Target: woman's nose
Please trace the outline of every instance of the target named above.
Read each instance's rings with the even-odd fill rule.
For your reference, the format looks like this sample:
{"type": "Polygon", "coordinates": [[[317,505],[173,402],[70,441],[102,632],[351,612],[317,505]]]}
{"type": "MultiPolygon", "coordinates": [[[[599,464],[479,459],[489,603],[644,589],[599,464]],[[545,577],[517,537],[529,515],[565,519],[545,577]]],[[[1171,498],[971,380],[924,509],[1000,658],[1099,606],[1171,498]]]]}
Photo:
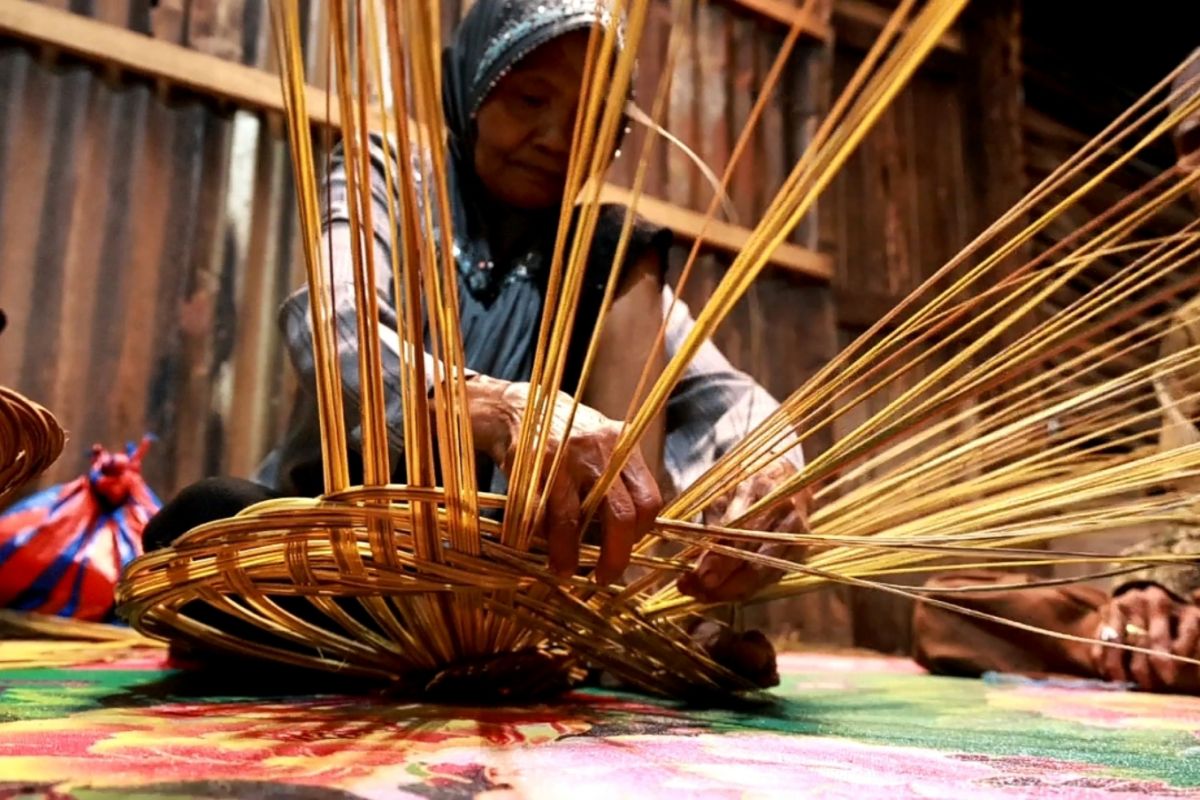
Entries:
{"type": "Polygon", "coordinates": [[[564,158],[569,154],[571,148],[573,130],[575,122],[576,112],[575,108],[570,108],[557,111],[547,115],[547,119],[541,135],[538,140],[538,145],[546,152],[564,158]]]}

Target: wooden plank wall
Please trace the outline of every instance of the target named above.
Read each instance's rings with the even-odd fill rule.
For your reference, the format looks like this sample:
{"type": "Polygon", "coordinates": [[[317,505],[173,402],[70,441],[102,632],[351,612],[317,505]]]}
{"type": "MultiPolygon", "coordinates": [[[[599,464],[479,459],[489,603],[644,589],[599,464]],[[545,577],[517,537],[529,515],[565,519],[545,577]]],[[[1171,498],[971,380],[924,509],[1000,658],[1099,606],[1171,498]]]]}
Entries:
{"type": "MultiPolygon", "coordinates": [[[[976,199],[970,188],[963,106],[965,87],[959,70],[934,58],[922,69],[884,114],[822,200],[820,249],[835,256],[835,305],[839,349],[846,346],[961,249],[978,229],[976,199]]],[[[900,653],[909,652],[911,605],[892,596],[859,589],[825,590],[838,599],[829,601],[830,609],[841,609],[838,624],[845,626],[842,643],[900,653]]],[[[834,436],[840,437],[859,425],[921,377],[912,373],[836,422],[834,436]]],[[[839,41],[833,67],[835,90],[846,84],[863,55],[858,42],[869,43],[868,37],[839,41]]],[[[776,615],[789,616],[788,610],[776,610],[776,615]]]]}
{"type": "MultiPolygon", "coordinates": [[[[928,68],[919,73],[894,102],[834,182],[823,206],[821,248],[835,256],[835,286],[839,292],[839,321],[849,333],[866,327],[878,318],[877,308],[887,309],[918,286],[921,280],[959,251],[974,230],[975,201],[967,185],[968,171],[962,110],[963,88],[956,73],[928,68]],[[866,312],[852,306],[865,298],[873,304],[866,312]]],[[[840,87],[848,80],[861,55],[857,50],[838,47],[835,63],[835,85],[840,87]]]]}

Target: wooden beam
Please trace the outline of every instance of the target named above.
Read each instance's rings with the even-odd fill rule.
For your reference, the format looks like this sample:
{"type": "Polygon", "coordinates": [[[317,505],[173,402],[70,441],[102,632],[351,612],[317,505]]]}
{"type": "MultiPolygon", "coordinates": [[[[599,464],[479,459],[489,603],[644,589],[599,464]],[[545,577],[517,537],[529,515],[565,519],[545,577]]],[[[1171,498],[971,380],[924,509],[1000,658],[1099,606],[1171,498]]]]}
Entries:
{"type": "Polygon", "coordinates": [[[1089,137],[1078,131],[1043,113],[1025,106],[1022,112],[1022,121],[1026,130],[1041,137],[1064,140],[1073,148],[1077,148],[1087,143],[1089,137]]]}
{"type": "MultiPolygon", "coordinates": [[[[26,0],[0,0],[0,37],[39,44],[109,68],[122,70],[171,86],[182,87],[196,94],[252,111],[283,114],[284,108],[278,75],[241,65],[177,45],[26,0]]],[[[672,229],[680,237],[694,240],[702,228],[703,215],[645,195],[639,204],[639,213],[653,223],[672,229]]],[[[829,281],[833,275],[831,258],[787,243],[773,254],[772,264],[816,280],[829,281]]],[[[748,228],[714,221],[704,239],[715,248],[737,251],[751,235],[748,228]]],[[[341,125],[336,98],[329,103],[330,115],[326,118],[326,91],[309,86],[307,103],[313,125],[341,125]]],[[[609,184],[604,191],[608,199],[628,197],[629,191],[609,184]]]]}
{"type": "MultiPolygon", "coordinates": [[[[0,36],[37,43],[107,67],[120,69],[250,110],[284,113],[284,105],[278,76],[161,40],[27,0],[3,0],[0,4],[0,36]]],[[[309,86],[308,103],[315,122],[318,115],[324,120],[326,93],[309,86]]],[[[339,125],[340,121],[336,100],[332,103],[332,124],[339,125]]]]}
{"type": "MultiPolygon", "coordinates": [[[[715,219],[704,229],[705,215],[643,194],[637,205],[637,213],[653,223],[669,228],[683,239],[694,240],[704,230],[704,243],[715,248],[735,253],[744,247],[750,236],[749,229],[715,219]]],[[[784,243],[772,254],[771,261],[773,265],[809,279],[825,282],[831,281],[833,276],[833,260],[830,256],[812,251],[792,243],[784,243]]],[[[630,190],[607,183],[601,195],[601,201],[629,205],[631,198],[630,190]]]]}
{"type": "Polygon", "coordinates": [[[788,26],[798,25],[802,31],[811,37],[824,42],[832,41],[833,31],[828,21],[815,7],[817,3],[807,2],[799,6],[781,0],[722,0],[726,5],[738,8],[788,26]]]}
{"type": "MultiPolygon", "coordinates": [[[[882,30],[891,15],[890,10],[867,0],[835,0],[833,8],[835,23],[839,21],[857,24],[877,32],[882,30]]],[[[938,48],[958,55],[963,55],[966,51],[962,35],[956,31],[951,30],[942,35],[937,43],[938,48]]]]}

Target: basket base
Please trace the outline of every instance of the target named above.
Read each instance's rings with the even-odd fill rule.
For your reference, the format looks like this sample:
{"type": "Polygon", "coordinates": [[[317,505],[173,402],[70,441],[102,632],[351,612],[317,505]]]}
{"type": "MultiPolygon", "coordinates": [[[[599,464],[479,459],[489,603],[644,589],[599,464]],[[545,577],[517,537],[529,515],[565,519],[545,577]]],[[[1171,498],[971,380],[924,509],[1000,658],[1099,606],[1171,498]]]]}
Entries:
{"type": "Polygon", "coordinates": [[[170,661],[175,665],[191,672],[201,683],[206,678],[244,682],[246,675],[262,674],[269,677],[262,687],[271,693],[304,693],[318,689],[322,693],[334,690],[342,693],[386,694],[392,697],[449,705],[483,706],[550,702],[579,686],[588,675],[565,650],[533,648],[466,661],[437,670],[397,676],[393,681],[364,679],[360,676],[339,678],[336,673],[245,656],[174,639],[169,648],[170,661]]]}

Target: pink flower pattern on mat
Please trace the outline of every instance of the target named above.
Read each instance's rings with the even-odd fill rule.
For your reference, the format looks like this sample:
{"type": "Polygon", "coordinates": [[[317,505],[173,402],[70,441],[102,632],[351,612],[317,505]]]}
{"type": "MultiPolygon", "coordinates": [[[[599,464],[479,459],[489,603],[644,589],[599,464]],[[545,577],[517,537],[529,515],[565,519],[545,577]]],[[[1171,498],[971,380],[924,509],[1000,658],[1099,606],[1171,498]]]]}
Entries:
{"type": "Polygon", "coordinates": [[[738,711],[686,709],[631,695],[583,692],[559,705],[518,709],[463,709],[340,696],[261,700],[177,697],[153,687],[167,676],[153,656],[64,669],[0,671],[0,796],[62,800],[258,798],[289,785],[309,798],[384,800],[620,800],[646,798],[717,800],[920,798],[924,800],[1109,800],[1200,797],[1200,699],[961,681],[927,677],[905,660],[807,654],[783,656],[779,705],[738,711]]]}
{"type": "Polygon", "coordinates": [[[1035,712],[1048,718],[1081,723],[1089,726],[1127,730],[1170,730],[1200,732],[1200,701],[1196,698],[1178,697],[1166,702],[1163,695],[1140,692],[1104,692],[1104,702],[1099,704],[1089,692],[1067,692],[1022,685],[1009,692],[994,692],[989,694],[989,705],[1002,710],[1035,712]]]}
{"type": "MultiPolygon", "coordinates": [[[[785,737],[756,734],[701,735],[693,737],[645,736],[570,739],[548,748],[524,748],[483,759],[491,784],[510,787],[514,798],[570,798],[574,800],[612,800],[616,798],[690,798],[697,800],[793,800],[822,797],[828,800],[861,800],[871,798],[938,800],[993,800],[1027,797],[1080,800],[1115,800],[1119,798],[1198,797],[1195,791],[1174,789],[1158,781],[1136,781],[1102,776],[1094,766],[1047,759],[966,757],[913,748],[891,747],[812,737],[785,737]]],[[[439,765],[481,766],[479,751],[438,753],[439,765]]],[[[354,787],[362,796],[384,799],[376,784],[354,787]]]]}

